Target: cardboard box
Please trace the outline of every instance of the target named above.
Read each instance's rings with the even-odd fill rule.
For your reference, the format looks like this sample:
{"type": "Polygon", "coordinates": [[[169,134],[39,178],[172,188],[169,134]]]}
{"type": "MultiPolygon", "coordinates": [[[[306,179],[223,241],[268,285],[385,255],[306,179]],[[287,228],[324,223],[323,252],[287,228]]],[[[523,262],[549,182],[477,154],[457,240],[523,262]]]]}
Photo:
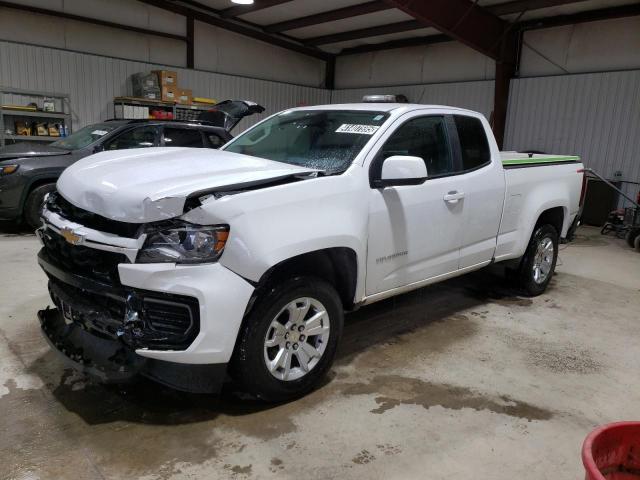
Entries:
{"type": "Polygon", "coordinates": [[[23,121],[16,121],[15,124],[15,131],[16,135],[25,136],[30,136],[32,135],[32,131],[31,126],[27,123],[23,121]]]}
{"type": "Polygon", "coordinates": [[[183,105],[191,105],[192,103],[192,90],[188,89],[178,89],[177,95],[176,98],[176,103],[183,105]]]}
{"type": "Polygon", "coordinates": [[[178,93],[178,89],[174,86],[168,86],[164,85],[166,86],[162,86],[161,100],[165,102],[175,102],[177,101],[178,93]]]}
{"type": "Polygon", "coordinates": [[[163,70],[157,70],[152,72],[158,76],[159,83],[161,87],[168,86],[177,87],[177,74],[175,71],[163,70]]]}

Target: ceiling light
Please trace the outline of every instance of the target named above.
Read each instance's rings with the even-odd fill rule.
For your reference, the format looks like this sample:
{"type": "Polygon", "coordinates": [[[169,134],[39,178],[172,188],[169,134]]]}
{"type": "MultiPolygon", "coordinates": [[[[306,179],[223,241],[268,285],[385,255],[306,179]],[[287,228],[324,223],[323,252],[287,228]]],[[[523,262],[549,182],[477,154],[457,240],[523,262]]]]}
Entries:
{"type": "Polygon", "coordinates": [[[231,0],[232,3],[244,5],[249,5],[254,3],[254,0],[231,0]]]}

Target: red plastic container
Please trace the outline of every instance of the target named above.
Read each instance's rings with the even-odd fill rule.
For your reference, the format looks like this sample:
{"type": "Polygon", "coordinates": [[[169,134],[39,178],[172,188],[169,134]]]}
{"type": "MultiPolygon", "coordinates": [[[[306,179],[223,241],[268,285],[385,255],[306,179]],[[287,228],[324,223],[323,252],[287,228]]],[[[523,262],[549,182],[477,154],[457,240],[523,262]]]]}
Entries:
{"type": "Polygon", "coordinates": [[[586,473],[585,480],[640,480],[640,422],[620,422],[602,426],[590,433],[585,440],[582,449],[582,458],[586,473]]]}

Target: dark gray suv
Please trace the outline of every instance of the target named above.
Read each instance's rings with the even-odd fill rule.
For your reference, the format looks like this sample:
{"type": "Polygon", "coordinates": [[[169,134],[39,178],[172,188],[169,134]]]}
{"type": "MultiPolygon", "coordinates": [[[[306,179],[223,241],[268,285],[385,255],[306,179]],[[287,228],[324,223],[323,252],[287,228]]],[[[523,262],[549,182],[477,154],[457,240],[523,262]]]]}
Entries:
{"type": "Polygon", "coordinates": [[[35,229],[40,225],[39,212],[45,195],[55,189],[55,183],[64,169],[79,159],[101,151],[162,146],[205,148],[217,149],[233,137],[229,132],[243,118],[254,113],[261,113],[265,109],[251,102],[241,101],[226,101],[220,103],[201,116],[201,120],[180,121],[146,120],[111,120],[87,126],[69,136],[47,145],[36,144],[27,142],[10,145],[0,149],[0,220],[24,221],[35,229]]]}

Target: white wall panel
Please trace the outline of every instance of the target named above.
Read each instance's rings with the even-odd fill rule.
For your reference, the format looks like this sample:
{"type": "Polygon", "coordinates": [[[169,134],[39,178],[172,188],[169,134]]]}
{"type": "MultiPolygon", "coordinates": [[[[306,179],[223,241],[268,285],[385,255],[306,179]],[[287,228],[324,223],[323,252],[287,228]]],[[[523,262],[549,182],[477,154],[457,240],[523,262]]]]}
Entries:
{"type": "Polygon", "coordinates": [[[359,102],[365,94],[405,94],[411,103],[434,104],[454,106],[469,109],[480,112],[489,118],[493,105],[494,81],[476,81],[452,83],[413,85],[397,87],[377,87],[354,89],[336,90],[332,92],[331,103],[344,103],[359,102]]]}
{"type": "MultiPolygon", "coordinates": [[[[145,62],[186,67],[186,42],[78,21],[69,20],[0,7],[0,40],[20,42],[145,62]]],[[[195,68],[209,71],[298,84],[320,88],[324,82],[325,62],[321,60],[196,21],[195,30],[195,68]]],[[[24,3],[38,7],[112,22],[124,25],[178,35],[186,36],[186,21],[184,17],[132,0],[84,0],[46,1],[32,0],[24,3]]]]}
{"type": "Polygon", "coordinates": [[[46,45],[56,48],[65,48],[65,26],[63,21],[52,21],[52,17],[43,15],[33,14],[12,9],[0,8],[0,39],[5,39],[17,42],[32,43],[46,45]]]}
{"type": "Polygon", "coordinates": [[[336,64],[336,88],[357,88],[369,86],[398,85],[469,81],[470,80],[489,80],[494,78],[495,68],[494,62],[481,54],[457,42],[446,42],[438,44],[349,55],[338,57],[336,64]]]}
{"type": "MultiPolygon", "coordinates": [[[[113,97],[130,94],[129,76],[133,73],[168,67],[162,65],[117,59],[42,47],[0,41],[0,85],[10,87],[43,91],[69,93],[71,97],[72,114],[75,128],[113,117],[113,97]]],[[[186,88],[191,88],[195,94],[218,99],[239,98],[254,100],[267,108],[265,114],[252,117],[244,122],[236,129],[236,133],[268,114],[302,104],[310,105],[328,103],[330,94],[327,90],[186,69],[170,67],[178,72],[178,84],[186,88]]]]}
{"type": "Polygon", "coordinates": [[[317,87],[322,87],[324,80],[325,62],[318,59],[259,41],[222,29],[200,22],[195,22],[195,66],[199,69],[293,83],[317,87]]]}
{"type": "Polygon", "coordinates": [[[580,155],[586,165],[611,178],[616,171],[621,171],[623,180],[640,181],[640,71],[626,71],[519,79],[512,82],[505,143],[507,149],[519,150],[532,149],[548,152],[580,155]]]}
{"type": "Polygon", "coordinates": [[[521,76],[534,76],[601,71],[622,70],[640,68],[640,16],[585,23],[576,25],[529,31],[524,34],[520,72],[521,76]]]}

